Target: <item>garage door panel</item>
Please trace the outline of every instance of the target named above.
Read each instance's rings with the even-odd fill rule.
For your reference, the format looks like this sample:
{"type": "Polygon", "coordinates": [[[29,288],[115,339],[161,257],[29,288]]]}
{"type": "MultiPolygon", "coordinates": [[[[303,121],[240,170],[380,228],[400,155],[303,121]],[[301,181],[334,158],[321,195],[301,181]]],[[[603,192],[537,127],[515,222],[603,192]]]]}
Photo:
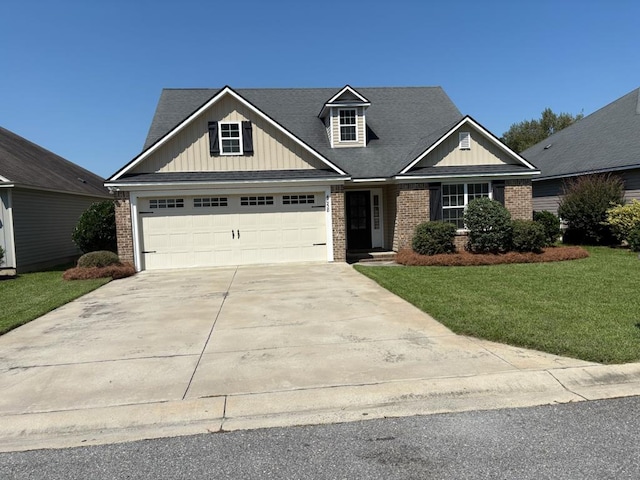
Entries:
{"type": "MultiPolygon", "coordinates": [[[[145,269],[175,268],[303,261],[322,261],[327,259],[325,216],[324,209],[308,204],[283,204],[282,195],[272,194],[273,204],[253,205],[241,205],[241,196],[228,196],[228,206],[217,208],[194,208],[194,198],[184,197],[184,207],[161,211],[155,211],[153,215],[143,216],[141,221],[143,250],[150,252],[143,255],[145,269]]],[[[323,200],[323,194],[316,194],[314,198],[323,200]]]]}

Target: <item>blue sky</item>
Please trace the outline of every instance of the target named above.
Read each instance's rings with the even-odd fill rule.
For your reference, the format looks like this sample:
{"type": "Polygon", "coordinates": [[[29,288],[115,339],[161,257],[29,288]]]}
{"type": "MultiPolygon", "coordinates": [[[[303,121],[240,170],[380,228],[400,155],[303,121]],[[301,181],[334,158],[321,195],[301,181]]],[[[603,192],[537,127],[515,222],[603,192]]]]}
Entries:
{"type": "Polygon", "coordinates": [[[5,0],[0,10],[0,125],[106,178],[140,152],[162,87],[291,87],[442,86],[463,114],[469,114],[499,137],[515,122],[538,117],[543,109],[587,115],[640,86],[640,51],[637,46],[640,2],[629,0],[446,1],[304,1],[96,0],[5,0]]]}

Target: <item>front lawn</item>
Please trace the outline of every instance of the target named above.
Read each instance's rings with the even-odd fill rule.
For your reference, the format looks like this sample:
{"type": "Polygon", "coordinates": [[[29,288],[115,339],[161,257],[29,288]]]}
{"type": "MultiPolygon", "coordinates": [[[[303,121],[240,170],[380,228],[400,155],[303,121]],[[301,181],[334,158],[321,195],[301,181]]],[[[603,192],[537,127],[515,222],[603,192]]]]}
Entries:
{"type": "Polygon", "coordinates": [[[90,280],[64,281],[62,277],[65,268],[42,272],[21,274],[17,278],[0,280],[0,334],[3,334],[85,294],[107,283],[111,278],[105,278],[90,280]]]}
{"type": "Polygon", "coordinates": [[[356,266],[357,270],[429,314],[455,332],[499,342],[602,363],[622,363],[640,360],[640,261],[635,253],[620,249],[589,247],[590,258],[563,262],[463,267],[380,267],[356,266]]]}

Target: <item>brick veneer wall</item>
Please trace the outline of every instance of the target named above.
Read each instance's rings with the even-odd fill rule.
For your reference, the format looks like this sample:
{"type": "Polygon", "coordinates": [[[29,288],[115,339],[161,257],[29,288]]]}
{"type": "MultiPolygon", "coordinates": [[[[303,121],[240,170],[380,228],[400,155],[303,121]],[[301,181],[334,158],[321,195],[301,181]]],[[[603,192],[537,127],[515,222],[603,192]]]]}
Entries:
{"type": "Polygon", "coordinates": [[[134,263],[133,250],[133,240],[130,201],[129,192],[119,191],[115,193],[115,212],[118,254],[122,262],[123,261],[134,263]]]}
{"type": "Polygon", "coordinates": [[[530,180],[507,180],[505,183],[505,206],[511,214],[512,219],[518,219],[531,220],[533,216],[532,185],[530,180]]]}
{"type": "Polygon", "coordinates": [[[429,192],[427,183],[414,183],[412,184],[398,184],[395,189],[396,207],[396,211],[393,244],[393,250],[398,251],[404,248],[410,247],[415,228],[419,224],[429,220],[429,192]]]}
{"type": "Polygon", "coordinates": [[[340,185],[331,187],[331,204],[333,247],[334,261],[346,262],[346,232],[345,209],[345,201],[344,186],[340,185]]]}

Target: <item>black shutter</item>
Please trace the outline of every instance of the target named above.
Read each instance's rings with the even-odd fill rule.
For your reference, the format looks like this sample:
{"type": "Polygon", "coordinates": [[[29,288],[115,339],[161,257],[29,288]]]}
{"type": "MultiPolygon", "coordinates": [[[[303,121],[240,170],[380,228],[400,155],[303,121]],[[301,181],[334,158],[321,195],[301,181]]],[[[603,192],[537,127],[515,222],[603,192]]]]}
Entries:
{"type": "Polygon", "coordinates": [[[442,220],[443,216],[442,208],[442,204],[441,183],[429,183],[430,217],[430,221],[437,221],[442,220]]]}
{"type": "Polygon", "coordinates": [[[218,133],[218,122],[208,122],[209,135],[210,151],[211,156],[219,155],[220,151],[218,133]]]}
{"type": "Polygon", "coordinates": [[[492,181],[493,191],[493,200],[500,202],[504,207],[505,201],[505,183],[502,179],[502,181],[492,181]]]}
{"type": "Polygon", "coordinates": [[[252,123],[249,121],[243,121],[242,124],[243,135],[242,139],[243,143],[243,153],[246,155],[253,155],[252,127],[252,123]]]}

